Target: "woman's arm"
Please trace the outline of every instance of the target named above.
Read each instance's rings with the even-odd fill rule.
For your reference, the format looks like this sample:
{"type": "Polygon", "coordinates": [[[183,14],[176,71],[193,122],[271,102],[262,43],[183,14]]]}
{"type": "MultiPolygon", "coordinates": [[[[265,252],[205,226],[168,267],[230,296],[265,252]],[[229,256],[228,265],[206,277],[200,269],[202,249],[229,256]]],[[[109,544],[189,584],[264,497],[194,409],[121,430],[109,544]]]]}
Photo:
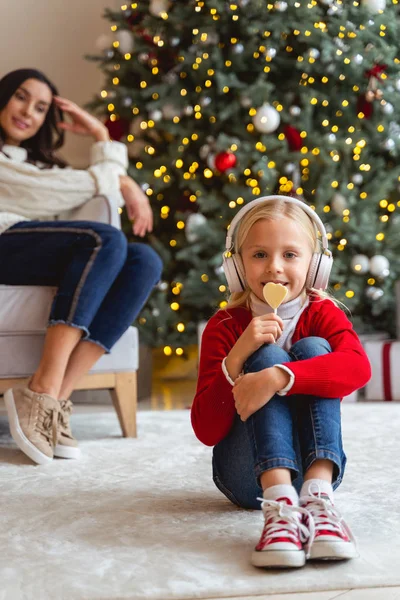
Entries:
{"type": "Polygon", "coordinates": [[[58,107],[70,117],[71,122],[58,122],[58,128],[80,135],[87,136],[92,136],[97,141],[109,141],[110,139],[108,131],[105,125],[101,121],[73,102],[65,98],[58,96],[54,96],[54,100],[58,107]]]}

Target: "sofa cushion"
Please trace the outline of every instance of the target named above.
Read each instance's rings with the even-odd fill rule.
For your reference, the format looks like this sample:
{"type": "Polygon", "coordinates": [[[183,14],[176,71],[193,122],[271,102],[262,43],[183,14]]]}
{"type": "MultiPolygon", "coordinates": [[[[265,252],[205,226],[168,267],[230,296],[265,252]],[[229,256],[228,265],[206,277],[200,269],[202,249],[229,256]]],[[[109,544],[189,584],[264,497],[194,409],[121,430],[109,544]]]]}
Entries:
{"type": "MultiPolygon", "coordinates": [[[[44,342],[45,332],[24,333],[0,334],[0,354],[1,358],[0,373],[0,379],[31,376],[37,369],[44,342]]],[[[134,371],[138,370],[138,332],[136,328],[130,327],[113,347],[110,354],[102,356],[89,373],[101,373],[134,371]]]]}
{"type": "Polygon", "coordinates": [[[48,319],[50,312],[53,299],[56,292],[56,288],[41,286],[16,286],[0,285],[0,335],[3,333],[44,332],[47,326],[48,319]]]}

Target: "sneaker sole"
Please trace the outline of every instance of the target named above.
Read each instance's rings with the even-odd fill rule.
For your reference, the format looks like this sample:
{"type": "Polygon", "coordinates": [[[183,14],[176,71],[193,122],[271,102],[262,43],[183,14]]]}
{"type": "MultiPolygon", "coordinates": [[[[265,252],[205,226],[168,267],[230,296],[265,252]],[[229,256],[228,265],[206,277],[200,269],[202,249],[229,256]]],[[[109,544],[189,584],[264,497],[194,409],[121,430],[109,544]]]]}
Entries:
{"type": "Polygon", "coordinates": [[[297,551],[278,551],[255,551],[252,553],[251,562],[254,567],[276,568],[295,568],[304,567],[306,560],[304,551],[301,550],[297,551]]]}
{"type": "Polygon", "coordinates": [[[353,544],[348,542],[326,542],[323,541],[317,542],[311,548],[309,560],[347,560],[357,558],[358,554],[353,544]]]}
{"type": "Polygon", "coordinates": [[[54,457],[68,459],[77,459],[81,457],[81,452],[80,448],[66,446],[58,444],[57,444],[54,449],[54,457]]]}
{"type": "Polygon", "coordinates": [[[18,416],[13,397],[12,390],[7,390],[4,395],[4,399],[8,415],[10,430],[12,437],[21,451],[29,457],[35,463],[42,465],[50,463],[53,459],[44,454],[33,445],[24,434],[20,426],[18,416]]]}

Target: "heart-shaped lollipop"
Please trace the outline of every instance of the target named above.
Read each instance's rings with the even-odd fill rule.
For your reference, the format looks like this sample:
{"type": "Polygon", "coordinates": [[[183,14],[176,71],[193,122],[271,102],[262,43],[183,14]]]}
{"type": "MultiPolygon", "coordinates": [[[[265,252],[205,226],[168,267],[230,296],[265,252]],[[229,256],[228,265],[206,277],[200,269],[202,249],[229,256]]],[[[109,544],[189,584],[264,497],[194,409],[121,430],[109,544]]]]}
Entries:
{"type": "Polygon", "coordinates": [[[288,294],[288,289],[284,285],[280,284],[276,284],[272,282],[268,282],[263,289],[263,295],[266,302],[273,308],[275,312],[280,305],[288,294]]]}

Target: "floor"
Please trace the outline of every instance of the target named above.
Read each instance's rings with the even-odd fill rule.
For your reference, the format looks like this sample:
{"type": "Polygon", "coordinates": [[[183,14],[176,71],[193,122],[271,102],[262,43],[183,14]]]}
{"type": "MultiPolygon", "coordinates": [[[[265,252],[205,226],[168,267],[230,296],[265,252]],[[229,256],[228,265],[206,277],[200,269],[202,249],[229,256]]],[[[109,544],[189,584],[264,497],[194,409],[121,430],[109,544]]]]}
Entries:
{"type": "MultiPolygon", "coordinates": [[[[189,409],[195,392],[196,381],[192,380],[159,380],[154,382],[151,395],[147,398],[140,400],[138,407],[139,411],[154,410],[160,410],[189,409]]],[[[384,587],[380,588],[356,589],[348,589],[323,592],[313,592],[289,594],[266,595],[260,596],[233,597],[225,598],[225,600],[332,600],[336,599],[345,600],[400,600],[400,587],[384,587]]],[[[81,413],[89,412],[93,413],[113,411],[111,400],[108,404],[107,396],[103,396],[101,404],[95,403],[85,404],[79,403],[75,404],[75,411],[81,413]]],[[[0,400],[0,413],[4,413],[4,405],[0,400]]],[[[218,600],[210,598],[206,600],[218,600]]]]}

